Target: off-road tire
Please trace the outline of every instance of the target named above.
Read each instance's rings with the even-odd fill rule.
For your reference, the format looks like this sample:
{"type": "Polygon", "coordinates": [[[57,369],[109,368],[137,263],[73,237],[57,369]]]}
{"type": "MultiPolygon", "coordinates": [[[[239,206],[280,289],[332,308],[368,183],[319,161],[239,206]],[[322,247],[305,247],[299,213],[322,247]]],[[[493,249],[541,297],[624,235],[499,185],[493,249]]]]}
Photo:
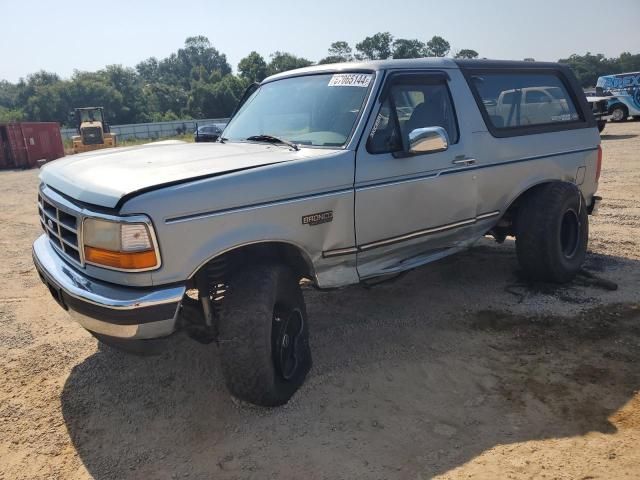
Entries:
{"type": "Polygon", "coordinates": [[[285,404],[303,383],[311,367],[311,353],[309,348],[307,315],[303,296],[299,284],[299,280],[288,267],[280,265],[257,265],[239,272],[231,278],[221,308],[219,323],[219,345],[222,370],[227,387],[232,395],[242,400],[258,405],[270,407],[285,404]],[[278,366],[273,339],[277,327],[275,311],[287,309],[302,317],[302,328],[296,337],[296,368],[287,379],[278,366]]]}
{"type": "Polygon", "coordinates": [[[516,249],[518,260],[526,276],[531,280],[564,283],[573,279],[580,269],[585,258],[588,240],[588,215],[586,206],[580,190],[571,183],[555,182],[539,188],[530,194],[519,208],[516,220],[516,249]]]}

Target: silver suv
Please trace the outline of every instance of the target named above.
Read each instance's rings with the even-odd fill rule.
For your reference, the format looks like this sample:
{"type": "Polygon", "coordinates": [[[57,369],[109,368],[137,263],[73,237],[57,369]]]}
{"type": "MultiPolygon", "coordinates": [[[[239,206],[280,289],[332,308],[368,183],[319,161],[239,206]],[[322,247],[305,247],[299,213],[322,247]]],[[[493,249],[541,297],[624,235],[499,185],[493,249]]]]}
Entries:
{"type": "Polygon", "coordinates": [[[100,341],[130,350],[147,349],[180,330],[201,342],[217,342],[227,386],[235,397],[269,407],[285,403],[302,384],[311,366],[307,312],[299,284],[304,278],[322,290],[392,276],[465,249],[486,234],[500,242],[513,235],[521,268],[534,280],[569,282],[584,261],[588,236],[588,213],[593,213],[600,198],[595,196],[601,163],[600,141],[594,118],[575,78],[566,67],[551,63],[417,59],[316,66],[275,75],[250,88],[217,143],[148,145],[75,155],[49,164],[42,168],[38,207],[44,234],[33,243],[33,259],[42,279],[58,303],[100,341]]]}

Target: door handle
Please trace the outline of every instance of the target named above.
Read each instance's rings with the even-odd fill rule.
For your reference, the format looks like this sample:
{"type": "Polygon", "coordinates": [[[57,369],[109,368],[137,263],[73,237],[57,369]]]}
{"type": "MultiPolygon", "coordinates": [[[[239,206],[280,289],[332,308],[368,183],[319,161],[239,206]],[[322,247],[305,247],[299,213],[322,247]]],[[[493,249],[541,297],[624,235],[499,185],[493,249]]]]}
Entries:
{"type": "Polygon", "coordinates": [[[476,163],[476,159],[474,158],[463,158],[461,159],[456,159],[452,161],[453,164],[460,165],[472,165],[476,163]]]}

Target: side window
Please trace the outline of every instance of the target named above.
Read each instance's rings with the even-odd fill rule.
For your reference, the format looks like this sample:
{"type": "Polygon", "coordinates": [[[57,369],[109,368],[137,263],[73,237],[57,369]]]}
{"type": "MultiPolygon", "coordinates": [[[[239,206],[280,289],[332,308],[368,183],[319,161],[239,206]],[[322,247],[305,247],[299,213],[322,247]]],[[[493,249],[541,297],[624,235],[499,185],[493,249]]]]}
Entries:
{"type": "Polygon", "coordinates": [[[371,153],[388,153],[402,150],[402,143],[400,137],[395,113],[391,107],[391,102],[388,97],[382,105],[378,113],[367,142],[367,150],[371,153]]]}
{"type": "Polygon", "coordinates": [[[552,127],[556,125],[562,130],[562,124],[583,120],[579,114],[573,99],[559,76],[553,73],[491,73],[475,74],[470,77],[470,86],[480,98],[481,104],[492,127],[497,130],[507,130],[511,128],[521,128],[529,126],[548,125],[552,127]]]}
{"type": "Polygon", "coordinates": [[[551,103],[551,98],[546,94],[542,91],[538,90],[527,91],[525,97],[525,103],[533,104],[536,103],[551,103]]]}
{"type": "Polygon", "coordinates": [[[402,150],[404,146],[408,144],[408,137],[410,132],[418,128],[437,126],[444,128],[447,132],[451,144],[458,142],[458,129],[455,114],[447,86],[443,84],[404,84],[400,83],[392,86],[389,94],[381,106],[368,138],[367,149],[370,153],[388,153],[402,150]]]}

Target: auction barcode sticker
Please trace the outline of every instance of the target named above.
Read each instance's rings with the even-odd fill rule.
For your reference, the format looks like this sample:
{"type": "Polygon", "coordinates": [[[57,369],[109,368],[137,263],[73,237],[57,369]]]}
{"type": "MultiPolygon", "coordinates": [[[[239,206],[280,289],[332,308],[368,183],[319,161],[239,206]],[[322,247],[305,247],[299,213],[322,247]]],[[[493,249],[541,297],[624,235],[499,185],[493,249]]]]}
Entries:
{"type": "Polygon", "coordinates": [[[345,86],[346,87],[361,87],[365,88],[369,86],[370,83],[373,76],[372,74],[334,74],[331,78],[329,82],[328,86],[333,87],[345,86]]]}

